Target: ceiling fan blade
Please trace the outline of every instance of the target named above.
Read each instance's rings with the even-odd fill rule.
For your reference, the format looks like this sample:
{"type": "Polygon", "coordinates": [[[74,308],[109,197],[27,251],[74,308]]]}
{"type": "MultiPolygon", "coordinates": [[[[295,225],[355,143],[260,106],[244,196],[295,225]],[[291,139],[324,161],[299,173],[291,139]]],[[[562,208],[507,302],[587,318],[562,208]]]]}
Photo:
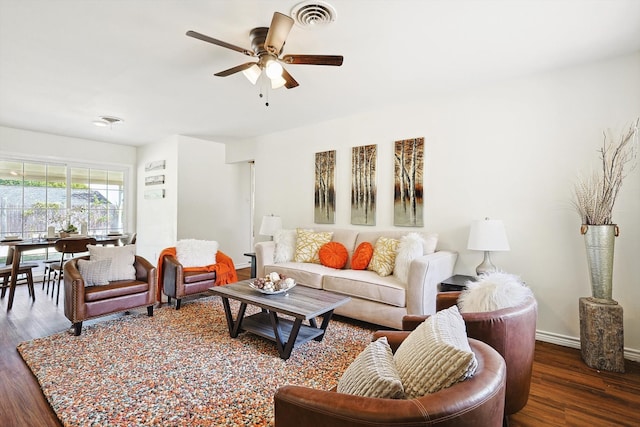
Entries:
{"type": "Polygon", "coordinates": [[[300,85],[298,83],[283,67],[282,76],[285,80],[286,81],[285,86],[288,89],[294,88],[300,85]]]}
{"type": "Polygon", "coordinates": [[[299,64],[318,65],[341,66],[343,62],[343,56],[335,55],[299,55],[295,54],[293,55],[290,54],[283,56],[282,61],[288,64],[299,64]]]}
{"type": "Polygon", "coordinates": [[[205,35],[194,31],[189,30],[191,31],[187,31],[186,35],[197,39],[217,45],[226,48],[242,53],[248,56],[255,56],[255,53],[247,49],[225,42],[205,35]]]}
{"type": "Polygon", "coordinates": [[[231,68],[214,74],[215,76],[224,77],[234,74],[238,72],[243,71],[249,68],[255,64],[257,64],[253,62],[249,62],[231,68]]]}
{"type": "Polygon", "coordinates": [[[264,43],[265,48],[271,53],[278,56],[295,21],[290,17],[279,12],[275,12],[264,43]]]}

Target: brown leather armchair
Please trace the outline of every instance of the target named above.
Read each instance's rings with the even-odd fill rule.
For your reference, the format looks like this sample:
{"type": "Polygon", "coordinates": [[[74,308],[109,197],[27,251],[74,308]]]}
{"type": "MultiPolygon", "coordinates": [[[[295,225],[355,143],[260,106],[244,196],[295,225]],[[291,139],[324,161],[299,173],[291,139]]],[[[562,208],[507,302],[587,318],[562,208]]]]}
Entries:
{"type": "Polygon", "coordinates": [[[89,319],[136,308],[146,306],[148,315],[152,316],[157,284],[156,273],[156,267],[140,256],[136,256],[134,266],[136,271],[134,280],[125,280],[113,281],[106,285],[86,287],[78,269],[77,263],[79,259],[89,259],[89,255],[68,260],[64,265],[64,276],[65,296],[64,304],[65,316],[72,322],[76,336],[80,336],[83,321],[89,319]]]}
{"type": "Polygon", "coordinates": [[[162,259],[162,284],[163,292],[168,298],[168,303],[171,304],[171,298],[176,298],[176,310],[180,309],[181,303],[181,299],[187,296],[208,292],[209,288],[215,286],[216,276],[216,271],[185,271],[181,263],[173,255],[165,255],[162,259]]]}
{"type": "MultiPolygon", "coordinates": [[[[470,339],[470,345],[478,360],[478,367],[474,376],[438,392],[415,399],[398,400],[363,397],[343,394],[332,391],[316,390],[305,387],[288,385],[277,389],[275,396],[275,427],[321,426],[325,427],[390,426],[415,427],[420,426],[473,426],[484,427],[501,426],[503,418],[506,371],[504,361],[497,352],[487,345],[479,341],[470,339]]],[[[394,351],[409,333],[404,331],[381,331],[375,334],[375,339],[385,335],[394,351]]]]}
{"type": "MultiPolygon", "coordinates": [[[[537,302],[533,296],[527,298],[525,302],[520,305],[491,312],[461,313],[465,323],[468,336],[487,343],[496,350],[505,359],[507,370],[505,412],[505,422],[507,416],[517,412],[525,406],[528,400],[530,388],[535,346],[535,338],[537,315],[537,302]]],[[[456,304],[460,292],[442,292],[438,294],[436,306],[438,311],[456,304]]],[[[403,318],[403,330],[414,330],[427,316],[410,315],[403,318]]]]}

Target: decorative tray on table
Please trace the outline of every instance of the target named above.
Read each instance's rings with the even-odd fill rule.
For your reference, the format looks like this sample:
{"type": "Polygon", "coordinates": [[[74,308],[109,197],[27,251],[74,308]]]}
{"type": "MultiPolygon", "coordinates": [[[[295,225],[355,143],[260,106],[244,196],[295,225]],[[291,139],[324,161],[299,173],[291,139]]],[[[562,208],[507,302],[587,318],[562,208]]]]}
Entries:
{"type": "Polygon", "coordinates": [[[270,295],[281,294],[286,292],[296,286],[295,280],[274,272],[264,278],[257,278],[248,283],[250,287],[264,294],[270,295]]]}

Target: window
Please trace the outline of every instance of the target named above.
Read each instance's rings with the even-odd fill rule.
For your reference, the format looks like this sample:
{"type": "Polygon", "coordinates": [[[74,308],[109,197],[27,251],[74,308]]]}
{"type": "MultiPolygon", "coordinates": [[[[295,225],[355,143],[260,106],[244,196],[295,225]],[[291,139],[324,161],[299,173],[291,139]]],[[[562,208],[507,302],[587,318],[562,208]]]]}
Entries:
{"type": "Polygon", "coordinates": [[[88,233],[100,235],[110,232],[125,232],[125,188],[126,174],[124,170],[117,170],[69,165],[5,160],[0,160],[0,236],[17,235],[27,238],[45,235],[49,226],[54,226],[56,231],[67,228],[71,224],[79,231],[86,225],[88,233]]]}

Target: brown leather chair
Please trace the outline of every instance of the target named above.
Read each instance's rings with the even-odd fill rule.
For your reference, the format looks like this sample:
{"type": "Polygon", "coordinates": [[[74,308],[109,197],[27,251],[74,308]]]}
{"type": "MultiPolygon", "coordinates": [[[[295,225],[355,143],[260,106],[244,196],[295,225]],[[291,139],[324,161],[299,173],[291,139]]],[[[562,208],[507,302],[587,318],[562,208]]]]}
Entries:
{"type": "Polygon", "coordinates": [[[187,296],[199,294],[208,292],[211,287],[215,286],[216,278],[216,271],[185,271],[181,263],[173,255],[165,255],[162,260],[162,282],[163,292],[168,298],[168,303],[171,304],[171,298],[176,298],[176,310],[180,309],[181,303],[181,299],[187,296]]]}
{"type": "Polygon", "coordinates": [[[89,259],[89,255],[69,260],[64,264],[65,308],[65,316],[72,322],[76,336],[80,335],[83,321],[89,319],[146,306],[148,315],[152,317],[157,284],[156,267],[140,256],[136,256],[134,266],[136,271],[134,280],[127,280],[113,281],[106,285],[86,287],[78,269],[77,263],[79,259],[89,259]]]}
{"type": "MultiPolygon", "coordinates": [[[[386,399],[363,397],[337,393],[335,389],[328,391],[311,389],[306,387],[290,385],[278,388],[275,395],[275,427],[315,427],[400,426],[404,427],[433,426],[445,427],[452,426],[473,426],[484,427],[501,426],[503,418],[506,371],[504,361],[500,355],[488,345],[470,338],[470,345],[478,360],[478,367],[474,376],[438,392],[415,399],[386,399]]],[[[374,335],[374,339],[386,336],[394,353],[409,332],[404,331],[379,331],[374,335]]]]}
{"type": "MultiPolygon", "coordinates": [[[[520,305],[491,312],[461,313],[465,322],[468,336],[487,343],[496,350],[505,359],[507,370],[505,412],[505,423],[508,423],[508,416],[517,412],[526,405],[529,395],[535,347],[535,338],[537,315],[537,303],[534,297],[530,297],[520,305]]],[[[442,292],[438,294],[436,307],[438,311],[456,304],[460,292],[442,292]]],[[[410,315],[403,318],[403,330],[414,330],[427,316],[410,315]]]]}

